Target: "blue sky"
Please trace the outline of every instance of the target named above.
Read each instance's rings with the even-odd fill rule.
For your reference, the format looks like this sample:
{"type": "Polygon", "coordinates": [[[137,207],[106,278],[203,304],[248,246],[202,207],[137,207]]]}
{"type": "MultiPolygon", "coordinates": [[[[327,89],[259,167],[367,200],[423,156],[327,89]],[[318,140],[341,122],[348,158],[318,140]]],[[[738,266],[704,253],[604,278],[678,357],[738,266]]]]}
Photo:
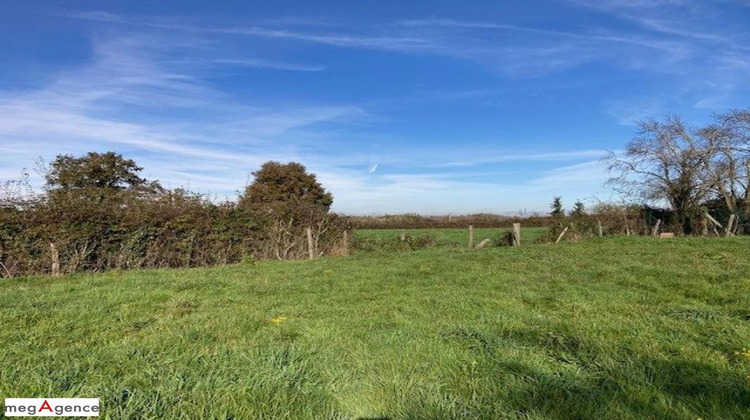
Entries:
{"type": "Polygon", "coordinates": [[[268,160],[303,162],[334,195],[334,210],[356,214],[415,212],[429,214],[491,212],[545,211],[553,197],[560,194],[568,205],[579,199],[591,204],[616,198],[602,185],[608,175],[598,160],[606,150],[621,150],[634,133],[634,120],[676,112],[697,125],[714,113],[750,104],[750,0],[643,0],[473,1],[173,1],[2,1],[0,9],[0,180],[13,179],[41,157],[50,161],[56,154],[115,150],[145,166],[144,175],[171,187],[185,186],[218,199],[233,199],[249,180],[249,173],[268,160]]]}

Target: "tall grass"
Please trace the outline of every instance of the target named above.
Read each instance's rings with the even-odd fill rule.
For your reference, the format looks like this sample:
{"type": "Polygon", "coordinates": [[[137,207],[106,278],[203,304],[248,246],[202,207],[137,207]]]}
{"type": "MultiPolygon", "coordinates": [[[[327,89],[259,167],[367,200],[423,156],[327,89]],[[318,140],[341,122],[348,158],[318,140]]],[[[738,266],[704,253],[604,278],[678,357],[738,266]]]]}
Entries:
{"type": "Polygon", "coordinates": [[[474,250],[439,248],[408,253],[361,253],[346,257],[287,262],[274,261],[210,268],[152,270],[5,279],[0,284],[0,397],[100,397],[105,418],[488,418],[594,418],[725,419],[750,417],[749,359],[739,354],[750,342],[750,238],[676,239],[607,238],[567,244],[474,250]]]}

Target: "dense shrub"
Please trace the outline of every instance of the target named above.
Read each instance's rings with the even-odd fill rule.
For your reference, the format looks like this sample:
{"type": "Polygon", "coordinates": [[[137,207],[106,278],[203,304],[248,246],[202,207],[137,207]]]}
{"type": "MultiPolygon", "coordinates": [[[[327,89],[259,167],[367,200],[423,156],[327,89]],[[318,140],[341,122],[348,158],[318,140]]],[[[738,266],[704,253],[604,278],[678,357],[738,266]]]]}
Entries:
{"type": "Polygon", "coordinates": [[[329,213],[333,198],[317,181],[315,175],[307,172],[304,166],[294,162],[283,164],[271,161],[264,164],[261,169],[253,173],[255,178],[253,183],[247,187],[239,201],[238,207],[252,215],[258,228],[256,253],[263,258],[292,259],[305,257],[309,252],[307,229],[311,230],[314,255],[325,253],[341,253],[346,251],[337,248],[337,239],[346,227],[347,223],[346,219],[329,213]]]}
{"type": "MultiPolygon", "coordinates": [[[[326,254],[341,254],[341,236],[347,225],[346,219],[322,209],[284,225],[284,219],[272,217],[279,212],[262,212],[257,209],[232,203],[214,203],[201,196],[180,189],[170,190],[137,177],[140,167],[116,154],[90,154],[82,158],[62,156],[52,163],[47,179],[47,187],[42,195],[29,195],[28,189],[9,184],[0,191],[0,277],[22,275],[155,267],[192,267],[239,262],[245,259],[278,258],[301,258],[308,255],[306,228],[311,227],[315,255],[326,254]],[[280,243],[286,247],[280,252],[280,243]]],[[[278,209],[284,208],[282,203],[277,203],[278,209]]]]}
{"type": "Polygon", "coordinates": [[[64,273],[77,271],[155,267],[201,266],[239,261],[244,255],[253,253],[256,230],[249,216],[231,204],[214,204],[199,197],[180,191],[172,191],[150,200],[137,200],[131,197],[102,201],[97,203],[72,199],[53,201],[43,198],[22,209],[4,209],[0,214],[0,261],[5,266],[4,275],[50,273],[55,259],[59,261],[60,272],[64,273]]]}

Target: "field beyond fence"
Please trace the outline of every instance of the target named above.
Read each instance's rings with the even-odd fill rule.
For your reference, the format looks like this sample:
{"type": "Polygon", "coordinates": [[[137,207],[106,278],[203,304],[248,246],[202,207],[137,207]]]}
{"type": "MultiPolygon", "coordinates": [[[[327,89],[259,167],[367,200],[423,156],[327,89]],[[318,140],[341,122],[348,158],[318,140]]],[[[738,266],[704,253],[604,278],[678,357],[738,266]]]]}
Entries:
{"type": "MultiPolygon", "coordinates": [[[[361,229],[354,231],[357,249],[365,249],[374,250],[378,249],[391,250],[395,247],[398,248],[402,235],[416,244],[415,247],[424,248],[442,247],[461,248],[467,248],[469,239],[469,228],[439,228],[431,229],[361,229]]],[[[489,239],[487,246],[496,246],[505,241],[512,228],[508,226],[507,228],[473,228],[473,246],[477,245],[485,239],[489,239]]],[[[539,239],[549,232],[549,228],[539,227],[527,227],[522,229],[521,236],[524,244],[533,244],[538,243],[539,239]]]]}

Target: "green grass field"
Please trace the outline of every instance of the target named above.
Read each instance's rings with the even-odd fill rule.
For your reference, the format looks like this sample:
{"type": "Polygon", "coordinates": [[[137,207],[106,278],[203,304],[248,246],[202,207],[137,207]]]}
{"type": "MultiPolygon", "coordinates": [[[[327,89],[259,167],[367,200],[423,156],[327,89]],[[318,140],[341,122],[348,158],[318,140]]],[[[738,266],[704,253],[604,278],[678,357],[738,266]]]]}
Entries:
{"type": "MultiPolygon", "coordinates": [[[[464,229],[439,228],[435,229],[405,229],[406,234],[414,238],[431,237],[436,240],[435,247],[467,247],[469,235],[468,227],[464,229]]],[[[382,242],[400,240],[400,236],[403,230],[399,229],[370,229],[355,231],[355,238],[367,241],[382,242]]],[[[511,226],[506,228],[480,228],[474,229],[474,245],[486,238],[494,242],[503,234],[511,230],[511,226]]],[[[528,227],[522,229],[522,244],[535,244],[539,238],[547,232],[547,229],[542,227],[528,227]]]]}
{"type": "Polygon", "coordinates": [[[750,354],[740,354],[750,346],[750,238],[680,238],[672,240],[626,237],[558,244],[466,250],[447,247],[403,253],[358,253],[352,256],[293,262],[274,261],[203,269],[155,270],[1,280],[0,290],[0,397],[100,397],[104,418],[174,419],[327,418],[400,418],[727,419],[750,418],[750,354]]]}

